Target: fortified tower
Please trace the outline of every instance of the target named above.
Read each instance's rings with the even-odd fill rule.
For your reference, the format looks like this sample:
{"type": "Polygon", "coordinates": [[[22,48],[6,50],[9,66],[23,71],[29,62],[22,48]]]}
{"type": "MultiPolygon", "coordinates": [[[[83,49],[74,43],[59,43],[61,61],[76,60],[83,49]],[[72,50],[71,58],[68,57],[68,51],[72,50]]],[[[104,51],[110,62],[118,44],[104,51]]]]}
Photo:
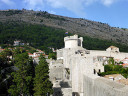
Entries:
{"type": "Polygon", "coordinates": [[[79,46],[82,47],[83,37],[78,38],[78,35],[73,35],[75,36],[69,36],[64,38],[65,46],[65,48],[78,48],[79,46]]]}

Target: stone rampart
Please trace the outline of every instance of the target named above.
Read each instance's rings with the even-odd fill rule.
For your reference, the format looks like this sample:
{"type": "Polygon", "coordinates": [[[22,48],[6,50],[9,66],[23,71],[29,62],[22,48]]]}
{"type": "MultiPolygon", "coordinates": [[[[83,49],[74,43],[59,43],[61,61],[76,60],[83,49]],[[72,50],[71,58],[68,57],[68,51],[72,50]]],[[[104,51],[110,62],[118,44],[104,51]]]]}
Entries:
{"type": "Polygon", "coordinates": [[[123,59],[128,57],[128,53],[118,52],[113,52],[109,51],[111,52],[106,51],[92,50],[88,50],[90,51],[90,55],[93,56],[101,56],[114,57],[116,59],[123,59]]]}
{"type": "Polygon", "coordinates": [[[85,76],[84,74],[84,88],[83,86],[84,90],[84,95],[82,96],[128,96],[128,86],[126,85],[121,84],[114,81],[112,81],[108,79],[101,77],[91,75],[89,76],[85,76]]]}

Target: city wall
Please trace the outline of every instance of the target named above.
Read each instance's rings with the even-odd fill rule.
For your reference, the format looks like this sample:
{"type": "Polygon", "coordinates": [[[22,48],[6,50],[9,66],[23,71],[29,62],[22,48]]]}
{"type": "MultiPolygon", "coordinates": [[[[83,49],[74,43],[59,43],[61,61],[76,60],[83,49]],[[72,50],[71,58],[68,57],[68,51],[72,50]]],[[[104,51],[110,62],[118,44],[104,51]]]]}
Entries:
{"type": "Polygon", "coordinates": [[[118,52],[105,51],[93,50],[88,50],[90,51],[90,55],[95,56],[103,56],[114,57],[114,59],[123,59],[127,57],[128,57],[128,53],[118,52]]]}
{"type": "MultiPolygon", "coordinates": [[[[62,94],[57,96],[60,96],[103,96],[128,96],[128,86],[126,85],[121,84],[102,77],[97,76],[97,73],[94,71],[96,70],[100,72],[104,72],[103,60],[98,66],[97,64],[94,60],[95,58],[93,57],[112,57],[115,59],[119,59],[121,60],[128,57],[128,53],[125,53],[119,52],[119,48],[115,47],[116,46],[111,46],[105,50],[104,51],[92,50],[87,50],[82,47],[82,42],[83,40],[81,36],[79,39],[77,35],[73,35],[75,36],[69,36],[64,38],[65,46],[65,48],[57,50],[57,60],[50,63],[50,75],[51,81],[55,79],[55,85],[57,82],[58,86],[54,86],[56,89],[56,87],[62,90],[56,92],[61,92],[62,94]],[[71,85],[70,83],[71,81],[71,85]]],[[[101,61],[98,59],[97,59],[97,60],[101,61]]]]}
{"type": "Polygon", "coordinates": [[[84,95],[82,96],[128,96],[128,92],[127,89],[128,91],[128,86],[126,85],[121,84],[114,81],[112,81],[108,79],[92,75],[88,76],[85,76],[84,74],[84,80],[83,78],[84,84],[84,88],[83,86],[84,90],[84,95]]]}

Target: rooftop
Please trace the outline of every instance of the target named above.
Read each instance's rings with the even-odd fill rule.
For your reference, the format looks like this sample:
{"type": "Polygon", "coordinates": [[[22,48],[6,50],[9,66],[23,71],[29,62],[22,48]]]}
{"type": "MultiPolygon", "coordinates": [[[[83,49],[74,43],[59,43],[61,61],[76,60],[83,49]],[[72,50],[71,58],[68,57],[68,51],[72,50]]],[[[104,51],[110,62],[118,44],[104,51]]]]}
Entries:
{"type": "Polygon", "coordinates": [[[117,48],[119,47],[113,46],[108,47],[111,48],[117,48]]]}

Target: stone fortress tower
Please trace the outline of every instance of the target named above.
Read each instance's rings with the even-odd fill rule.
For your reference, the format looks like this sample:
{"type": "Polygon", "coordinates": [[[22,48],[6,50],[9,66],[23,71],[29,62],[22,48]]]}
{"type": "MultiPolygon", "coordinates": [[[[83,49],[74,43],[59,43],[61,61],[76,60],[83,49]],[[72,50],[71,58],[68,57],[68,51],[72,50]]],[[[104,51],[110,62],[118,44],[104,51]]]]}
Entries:
{"type": "Polygon", "coordinates": [[[99,96],[127,96],[128,92],[127,93],[128,87],[120,84],[116,84],[116,82],[110,81],[97,75],[98,72],[104,72],[104,68],[103,63],[105,64],[105,60],[106,60],[110,57],[112,57],[116,59],[120,59],[128,57],[128,53],[123,53],[119,52],[119,48],[112,46],[111,46],[105,50],[107,51],[93,50],[88,50],[83,48],[82,45],[83,39],[82,37],[78,38],[78,35],[73,35],[75,36],[68,36],[64,38],[65,46],[64,48],[57,50],[57,60],[55,60],[51,61],[49,65],[50,71],[49,76],[50,74],[50,79],[53,83],[53,86],[55,90],[55,96],[99,96]]]}
{"type": "Polygon", "coordinates": [[[64,38],[65,46],[65,48],[77,48],[79,46],[83,47],[82,46],[83,38],[82,37],[78,38],[78,35],[73,35],[75,36],[69,36],[64,38]]]}

